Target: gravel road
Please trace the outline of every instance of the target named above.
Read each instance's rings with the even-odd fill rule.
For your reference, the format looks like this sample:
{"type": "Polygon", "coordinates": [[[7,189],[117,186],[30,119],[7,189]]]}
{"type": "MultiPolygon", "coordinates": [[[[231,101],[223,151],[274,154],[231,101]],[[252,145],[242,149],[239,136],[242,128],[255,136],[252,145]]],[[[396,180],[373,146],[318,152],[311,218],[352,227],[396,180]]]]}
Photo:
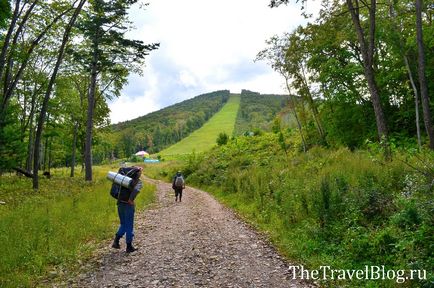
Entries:
{"type": "Polygon", "coordinates": [[[96,268],[89,272],[81,274],[71,286],[80,287],[314,287],[313,285],[293,278],[288,269],[289,265],[266,240],[208,194],[202,191],[188,187],[184,190],[182,202],[176,202],[171,185],[160,181],[153,181],[157,188],[158,202],[156,206],[142,213],[136,214],[135,223],[135,237],[134,244],[139,250],[130,254],[125,253],[125,240],[121,239],[121,250],[111,249],[109,244],[102,252],[96,268]]]}

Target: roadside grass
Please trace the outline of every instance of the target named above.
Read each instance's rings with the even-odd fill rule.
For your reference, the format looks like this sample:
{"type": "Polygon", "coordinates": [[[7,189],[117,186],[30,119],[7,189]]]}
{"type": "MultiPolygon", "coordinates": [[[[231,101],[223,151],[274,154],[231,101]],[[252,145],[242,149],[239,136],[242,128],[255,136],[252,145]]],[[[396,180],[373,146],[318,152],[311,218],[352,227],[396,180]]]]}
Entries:
{"type": "Polygon", "coordinates": [[[190,154],[172,155],[166,159],[165,157],[163,161],[156,163],[151,163],[139,164],[144,167],[143,174],[150,178],[167,182],[171,182],[173,178],[177,171],[181,171],[184,175],[187,175],[191,172],[188,170],[182,170],[186,163],[190,163],[194,159],[205,153],[196,153],[194,152],[190,154]]]}
{"type": "MultiPolygon", "coordinates": [[[[53,175],[51,179],[41,179],[39,191],[34,191],[31,187],[31,179],[14,176],[2,176],[0,186],[0,200],[7,203],[0,206],[0,242],[2,246],[0,261],[0,287],[31,287],[38,286],[43,279],[54,279],[72,273],[82,261],[90,258],[98,247],[101,241],[112,237],[118,224],[116,208],[116,201],[108,194],[112,183],[104,178],[108,170],[117,171],[117,166],[106,166],[102,167],[94,167],[94,181],[90,183],[85,182],[79,173],[73,178],[68,177],[66,169],[53,170],[53,175]]],[[[137,211],[142,209],[154,201],[154,185],[145,184],[136,201],[137,211]]]]}
{"type": "Polygon", "coordinates": [[[419,279],[404,278],[372,280],[364,279],[335,278],[319,281],[326,287],[430,287],[434,280],[432,270],[433,256],[432,252],[433,224],[432,177],[434,154],[422,153],[416,157],[403,153],[395,153],[393,161],[384,162],[380,155],[366,151],[352,152],[345,148],[329,149],[314,147],[305,154],[290,150],[287,155],[278,148],[278,135],[265,134],[257,137],[240,137],[221,147],[213,149],[210,153],[202,155],[178,168],[187,171],[186,183],[211,192],[221,202],[233,209],[250,224],[269,236],[279,250],[290,259],[302,264],[308,269],[317,269],[325,265],[337,269],[363,270],[366,266],[371,267],[384,265],[386,270],[404,271],[408,277],[410,270],[425,271],[419,279]]]}
{"type": "Polygon", "coordinates": [[[170,181],[171,177],[173,177],[176,171],[173,167],[177,167],[181,165],[179,160],[168,160],[170,161],[166,161],[158,163],[148,164],[144,165],[144,169],[143,173],[147,176],[153,179],[156,179],[164,181],[170,181]]]}
{"type": "Polygon", "coordinates": [[[183,139],[177,143],[158,153],[161,156],[165,158],[171,155],[176,155],[189,154],[193,152],[199,153],[208,150],[214,146],[219,133],[223,132],[231,137],[233,133],[236,119],[240,103],[240,95],[232,94],[223,108],[218,112],[206,123],[199,129],[195,131],[189,136],[183,139]]]}

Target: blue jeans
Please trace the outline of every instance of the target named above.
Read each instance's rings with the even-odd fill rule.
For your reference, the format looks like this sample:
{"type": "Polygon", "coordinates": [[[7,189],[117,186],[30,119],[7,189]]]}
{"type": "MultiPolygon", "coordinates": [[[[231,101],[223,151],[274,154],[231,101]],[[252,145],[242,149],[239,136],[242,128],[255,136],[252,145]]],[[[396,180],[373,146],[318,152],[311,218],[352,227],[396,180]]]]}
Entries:
{"type": "Polygon", "coordinates": [[[120,225],[118,230],[116,234],[118,237],[122,237],[125,233],[126,235],[126,243],[132,243],[132,242],[134,235],[133,231],[134,219],[135,207],[134,205],[130,205],[126,203],[119,202],[117,205],[118,205],[118,213],[120,221],[120,225]]]}

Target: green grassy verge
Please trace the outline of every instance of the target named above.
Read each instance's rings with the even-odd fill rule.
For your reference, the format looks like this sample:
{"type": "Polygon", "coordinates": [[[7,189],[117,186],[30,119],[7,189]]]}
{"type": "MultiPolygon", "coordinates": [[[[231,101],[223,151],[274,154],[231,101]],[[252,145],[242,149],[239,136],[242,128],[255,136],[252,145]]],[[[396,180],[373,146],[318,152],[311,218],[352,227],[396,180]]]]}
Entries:
{"type": "MultiPolygon", "coordinates": [[[[108,170],[116,171],[118,167],[95,167],[94,172],[95,181],[89,184],[82,180],[84,176],[78,175],[72,179],[66,176],[68,172],[59,170],[54,172],[52,179],[41,179],[41,188],[37,193],[31,189],[31,180],[14,176],[2,176],[0,187],[0,200],[5,201],[6,205],[0,205],[0,242],[2,246],[0,261],[0,287],[36,287],[40,281],[49,277],[57,278],[76,269],[80,262],[89,258],[98,246],[101,240],[110,238],[114,235],[118,222],[116,207],[116,200],[109,195],[111,182],[104,178],[108,170]]],[[[136,201],[137,211],[154,201],[154,186],[145,184],[136,201]]]]}
{"type": "Polygon", "coordinates": [[[171,155],[176,155],[189,154],[193,152],[202,152],[208,150],[214,146],[219,133],[223,132],[230,136],[233,134],[235,122],[240,103],[240,96],[232,94],[223,108],[218,112],[207,122],[199,129],[194,132],[189,136],[183,139],[177,143],[158,153],[163,157],[167,157],[171,155]]]}
{"type": "Polygon", "coordinates": [[[432,287],[434,276],[432,271],[434,234],[434,208],[432,183],[434,176],[434,154],[428,151],[414,156],[396,151],[393,161],[385,162],[378,154],[365,151],[352,152],[344,148],[334,150],[315,147],[307,153],[296,152],[299,141],[287,135],[285,147],[294,147],[284,153],[279,135],[265,134],[257,137],[239,137],[222,146],[188,161],[181,169],[185,172],[187,183],[211,192],[222,202],[235,210],[250,223],[266,233],[275,244],[286,256],[310,269],[318,269],[325,265],[335,269],[362,270],[366,267],[384,266],[386,270],[403,271],[406,277],[414,270],[425,271],[426,278],[412,279],[349,280],[329,279],[320,282],[326,287],[432,287]]]}

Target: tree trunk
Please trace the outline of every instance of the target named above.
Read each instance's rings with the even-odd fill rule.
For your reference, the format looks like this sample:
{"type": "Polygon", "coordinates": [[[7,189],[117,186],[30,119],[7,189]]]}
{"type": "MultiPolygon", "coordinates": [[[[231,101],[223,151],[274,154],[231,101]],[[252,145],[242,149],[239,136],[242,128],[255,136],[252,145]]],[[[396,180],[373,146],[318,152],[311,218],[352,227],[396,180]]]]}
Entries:
{"type": "Polygon", "coordinates": [[[429,146],[431,150],[434,150],[434,133],[433,129],[429,104],[429,98],[428,89],[426,81],[425,66],[425,56],[423,39],[422,22],[422,0],[416,0],[416,25],[418,54],[418,71],[419,81],[421,96],[424,120],[426,131],[429,138],[429,146]]]}
{"type": "MultiPolygon", "coordinates": [[[[15,28],[16,23],[19,17],[20,0],[16,0],[15,2],[15,6],[13,15],[11,19],[11,22],[9,26],[8,31],[4,39],[3,43],[2,50],[0,53],[0,79],[4,78],[3,77],[4,69],[6,61],[6,58],[7,52],[13,32],[15,28]]],[[[3,98],[2,101],[4,100],[3,98]]]]}
{"type": "MultiPolygon", "coordinates": [[[[91,72],[90,79],[89,88],[87,96],[88,103],[87,112],[86,130],[85,147],[84,157],[85,171],[85,181],[92,181],[92,167],[93,163],[92,158],[93,119],[96,100],[97,87],[97,83],[99,59],[99,53],[100,37],[101,29],[97,28],[94,32],[92,40],[92,47],[93,51],[91,64],[90,71],[91,72]]],[[[103,13],[102,5],[101,1],[96,1],[94,6],[95,12],[99,15],[103,13]]]]}
{"type": "Polygon", "coordinates": [[[396,21],[396,12],[393,1],[389,1],[389,5],[390,7],[389,11],[389,15],[392,19],[393,27],[395,31],[398,36],[398,44],[399,50],[403,58],[408,75],[413,92],[415,101],[415,121],[417,133],[417,139],[419,150],[421,147],[421,140],[420,125],[418,91],[414,81],[413,74],[404,48],[404,44],[402,38],[398,35],[402,35],[402,30],[399,26],[396,21]]]}
{"type": "Polygon", "coordinates": [[[295,96],[291,94],[289,83],[287,78],[285,76],[285,81],[289,97],[291,109],[293,113],[296,120],[299,132],[302,140],[303,150],[305,152],[307,151],[307,147],[305,139],[303,134],[302,127],[301,123],[297,114],[294,97],[295,96]]]}
{"type": "Polygon", "coordinates": [[[31,121],[29,125],[29,133],[28,148],[26,164],[26,170],[28,171],[32,171],[32,167],[33,153],[34,152],[33,147],[33,139],[35,132],[33,126],[33,119],[29,120],[31,121]]]}
{"type": "Polygon", "coordinates": [[[75,168],[76,162],[76,149],[78,134],[78,122],[76,122],[74,126],[73,139],[72,147],[71,166],[70,177],[74,177],[75,168]]]}
{"type": "Polygon", "coordinates": [[[35,137],[34,154],[34,166],[33,189],[39,189],[38,168],[40,155],[39,151],[42,134],[43,127],[45,120],[45,116],[47,112],[48,106],[48,101],[50,97],[55,80],[63,58],[66,45],[69,39],[70,33],[73,26],[86,0],[81,0],[65,29],[61,45],[59,49],[57,60],[54,67],[50,80],[48,84],[41,109],[40,116],[39,116],[37,129],[35,137]]]}
{"type": "MultiPolygon", "coordinates": [[[[44,150],[42,167],[43,171],[47,171],[48,156],[49,150],[49,137],[46,136],[45,139],[45,144],[43,144],[43,146],[44,150]]],[[[46,125],[49,125],[49,117],[47,117],[46,125]]]]}
{"type": "Polygon", "coordinates": [[[98,43],[94,43],[94,50],[91,71],[91,78],[88,96],[88,102],[87,119],[86,128],[85,151],[85,181],[92,181],[92,137],[93,121],[93,117],[95,104],[95,100],[97,77],[98,47],[98,43]]]}
{"type": "Polygon", "coordinates": [[[27,171],[32,171],[32,165],[34,148],[33,146],[34,142],[35,130],[34,123],[35,117],[36,103],[36,99],[43,86],[42,84],[37,90],[36,86],[37,86],[35,82],[35,84],[33,94],[32,93],[31,107],[28,119],[28,124],[29,136],[27,154],[26,167],[27,171]]]}
{"type": "MultiPolygon", "coordinates": [[[[26,23],[39,0],[35,0],[30,6],[25,13],[21,20],[15,33],[11,45],[8,41],[7,46],[11,46],[7,60],[6,73],[4,79],[4,93],[5,99],[7,99],[6,95],[8,94],[8,88],[12,79],[12,72],[13,68],[14,60],[15,49],[19,38],[20,37],[26,23]]],[[[19,18],[22,13],[24,6],[28,3],[25,3],[19,13],[18,16],[19,18]]],[[[5,71],[2,69],[1,74],[5,71]]],[[[4,56],[6,57],[6,53],[4,56]]]]}
{"type": "Polygon", "coordinates": [[[378,134],[380,140],[387,140],[387,125],[385,119],[384,113],[382,107],[379,93],[377,84],[375,78],[375,73],[372,67],[366,67],[365,72],[366,77],[368,84],[369,89],[371,96],[371,101],[372,101],[375,114],[378,134]]]}
{"type": "Polygon", "coordinates": [[[302,65],[301,73],[303,73],[298,76],[300,77],[303,84],[303,90],[305,90],[305,95],[308,101],[309,106],[312,112],[317,128],[319,134],[324,143],[326,142],[325,137],[325,133],[320,119],[318,110],[316,104],[313,99],[311,91],[310,91],[306,76],[304,71],[304,67],[302,65]]]}
{"type": "Polygon", "coordinates": [[[376,0],[371,0],[371,6],[369,9],[369,42],[366,43],[364,32],[360,23],[358,2],[356,0],[356,7],[354,7],[353,0],[346,0],[357,35],[364,65],[364,72],[367,82],[375,114],[378,135],[380,141],[387,140],[387,125],[382,107],[378,87],[375,78],[375,72],[373,66],[375,39],[375,24],[376,0]]]}
{"type": "Polygon", "coordinates": [[[12,169],[18,172],[19,173],[20,173],[29,178],[32,178],[34,175],[31,173],[19,167],[13,167],[12,169]]]}
{"type": "Polygon", "coordinates": [[[410,66],[408,60],[407,56],[404,56],[404,60],[405,64],[409,77],[410,82],[414,93],[415,105],[415,118],[417,133],[417,137],[418,145],[419,149],[420,149],[422,145],[421,143],[421,139],[419,113],[419,108],[418,93],[412,74],[410,66]]]}
{"type": "Polygon", "coordinates": [[[50,174],[50,173],[52,162],[52,137],[49,137],[48,140],[47,147],[48,145],[47,161],[46,168],[44,172],[45,174],[47,171],[49,176],[50,174]]]}

